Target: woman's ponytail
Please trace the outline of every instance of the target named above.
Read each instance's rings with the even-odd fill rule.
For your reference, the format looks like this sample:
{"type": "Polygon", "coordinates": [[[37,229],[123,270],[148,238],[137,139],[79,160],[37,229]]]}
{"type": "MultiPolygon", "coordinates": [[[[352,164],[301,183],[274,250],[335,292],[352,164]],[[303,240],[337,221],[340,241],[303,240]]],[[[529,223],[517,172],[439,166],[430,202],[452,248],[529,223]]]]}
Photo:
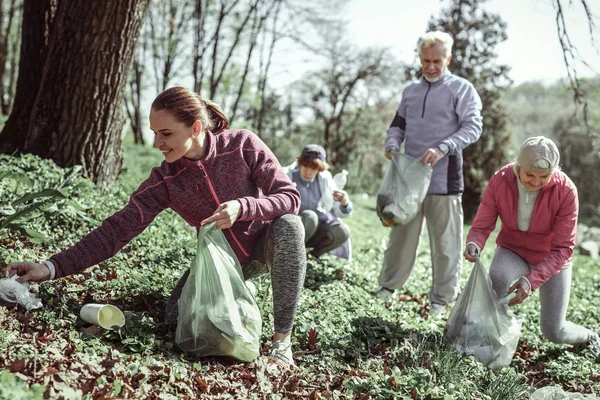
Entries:
{"type": "Polygon", "coordinates": [[[211,128],[213,133],[215,134],[227,129],[229,126],[229,121],[222,110],[218,105],[213,102],[209,100],[204,100],[208,116],[211,122],[211,128]]]}

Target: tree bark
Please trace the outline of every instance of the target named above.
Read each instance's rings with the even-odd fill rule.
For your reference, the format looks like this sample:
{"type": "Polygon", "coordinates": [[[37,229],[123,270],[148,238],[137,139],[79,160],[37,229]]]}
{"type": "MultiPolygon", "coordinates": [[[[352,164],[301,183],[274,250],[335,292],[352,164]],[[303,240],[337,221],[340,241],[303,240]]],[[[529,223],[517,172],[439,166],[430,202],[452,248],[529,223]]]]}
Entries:
{"type": "Polygon", "coordinates": [[[106,186],[114,181],[121,169],[122,159],[123,97],[128,75],[141,26],[148,8],[149,0],[110,0],[100,1],[60,0],[56,15],[39,91],[32,110],[28,132],[22,150],[52,159],[62,167],[83,165],[86,176],[102,186],[106,186]]]}
{"type": "Polygon", "coordinates": [[[7,62],[8,63],[10,51],[13,50],[9,44],[12,38],[11,37],[17,9],[17,4],[16,0],[11,0],[8,9],[8,13],[6,27],[4,25],[4,3],[0,0],[0,93],[1,113],[4,115],[9,115],[10,105],[12,101],[11,94],[10,80],[5,78],[7,62]]]}
{"type": "Polygon", "coordinates": [[[34,101],[39,90],[42,77],[42,73],[48,49],[48,38],[51,32],[58,0],[25,0],[23,6],[23,14],[21,40],[21,48],[19,66],[19,72],[12,111],[0,135],[0,151],[11,153],[22,148],[23,150],[34,101]]]}

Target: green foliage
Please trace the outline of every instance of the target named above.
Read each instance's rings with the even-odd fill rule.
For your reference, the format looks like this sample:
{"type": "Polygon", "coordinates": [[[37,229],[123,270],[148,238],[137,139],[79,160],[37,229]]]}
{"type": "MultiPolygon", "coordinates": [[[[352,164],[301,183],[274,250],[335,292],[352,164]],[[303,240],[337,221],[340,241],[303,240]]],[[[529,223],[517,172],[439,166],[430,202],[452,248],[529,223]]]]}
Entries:
{"type": "Polygon", "coordinates": [[[511,83],[508,74],[510,67],[496,64],[496,47],[506,39],[506,23],[496,14],[489,13],[481,9],[481,5],[487,0],[452,0],[450,6],[442,11],[440,17],[429,22],[428,31],[441,30],[449,34],[454,38],[453,55],[449,68],[454,74],[468,80],[474,85],[482,100],[483,132],[479,140],[464,150],[464,175],[465,191],[463,195],[463,207],[465,211],[465,217],[468,221],[475,215],[480,198],[489,178],[500,167],[508,161],[511,141],[511,135],[508,129],[508,114],[505,106],[500,100],[501,95],[511,83]]]}
{"type": "MultiPolygon", "coordinates": [[[[517,149],[526,137],[542,135],[552,138],[556,142],[561,154],[561,169],[571,178],[578,188],[580,207],[580,221],[595,226],[600,226],[600,211],[597,200],[597,194],[600,189],[600,182],[597,178],[597,172],[600,167],[600,155],[594,145],[595,137],[589,135],[584,123],[577,115],[575,107],[572,101],[569,87],[564,81],[545,86],[540,83],[532,82],[522,84],[509,90],[504,94],[503,99],[511,115],[510,128],[515,134],[512,148],[517,149]]],[[[586,92],[589,106],[588,122],[595,131],[600,127],[599,96],[600,78],[581,80],[581,88],[586,92]]]]}
{"type": "Polygon", "coordinates": [[[3,369],[0,373],[0,398],[4,399],[21,400],[42,400],[45,389],[45,387],[38,384],[34,384],[29,387],[29,384],[25,381],[11,374],[9,370],[3,369]]]}
{"type": "Polygon", "coordinates": [[[30,238],[35,243],[43,243],[49,240],[44,234],[32,228],[32,222],[38,218],[44,218],[48,220],[62,220],[67,221],[79,218],[83,220],[91,220],[84,214],[85,208],[71,197],[79,190],[89,184],[81,178],[82,167],[78,166],[62,171],[55,182],[40,189],[40,185],[35,183],[36,170],[40,167],[38,159],[31,156],[23,156],[18,165],[11,163],[12,157],[0,155],[0,161],[5,163],[3,171],[0,175],[0,197],[3,201],[0,205],[0,231],[4,229],[15,231],[30,238]]]}
{"type": "MultiPolygon", "coordinates": [[[[8,371],[0,372],[0,391],[4,383],[16,393],[39,390],[49,398],[199,398],[216,399],[237,398],[260,399],[268,392],[273,398],[398,399],[520,399],[535,386],[555,384],[572,391],[600,393],[600,381],[592,354],[586,349],[555,345],[542,339],[539,332],[539,296],[537,292],[515,310],[525,321],[520,343],[512,365],[494,374],[470,357],[459,357],[441,341],[445,319],[429,318],[427,294],[431,280],[430,254],[427,241],[423,239],[411,277],[393,301],[385,302],[373,296],[389,230],[382,227],[374,212],[374,198],[353,197],[355,213],[347,221],[353,232],[354,261],[350,262],[326,256],[319,260],[309,257],[307,276],[293,332],[293,349],[298,368],[275,376],[265,371],[263,358],[249,365],[215,357],[188,361],[173,347],[174,327],[163,324],[163,311],[168,296],[195,252],[195,231],[171,212],[163,212],[145,231],[111,259],[81,273],[57,281],[31,285],[43,300],[44,308],[30,314],[16,307],[0,306],[0,357],[8,371]],[[126,325],[118,331],[103,331],[82,321],[76,316],[85,302],[111,303],[125,311],[126,325]]],[[[125,167],[116,184],[103,193],[90,184],[77,191],[77,200],[89,206],[85,215],[100,221],[125,205],[128,196],[161,160],[160,153],[138,146],[128,146],[125,167]]],[[[39,260],[72,244],[96,225],[77,217],[73,225],[62,219],[32,219],[32,228],[52,235],[53,241],[38,245],[10,230],[0,234],[0,260],[39,260]]],[[[600,322],[594,309],[600,300],[600,264],[586,257],[576,256],[568,319],[600,331],[600,322]]],[[[8,168],[38,163],[37,174],[28,174],[36,191],[59,181],[63,171],[49,162],[25,155],[0,163],[0,175],[8,168]]],[[[273,310],[269,276],[256,279],[257,301],[263,316],[262,352],[267,352],[273,326],[273,310]]],[[[483,254],[484,265],[489,265],[493,252],[493,236],[483,254]]],[[[463,285],[470,274],[470,264],[465,264],[462,273],[463,285]]],[[[24,186],[13,197],[23,196],[28,187],[24,186]]]]}

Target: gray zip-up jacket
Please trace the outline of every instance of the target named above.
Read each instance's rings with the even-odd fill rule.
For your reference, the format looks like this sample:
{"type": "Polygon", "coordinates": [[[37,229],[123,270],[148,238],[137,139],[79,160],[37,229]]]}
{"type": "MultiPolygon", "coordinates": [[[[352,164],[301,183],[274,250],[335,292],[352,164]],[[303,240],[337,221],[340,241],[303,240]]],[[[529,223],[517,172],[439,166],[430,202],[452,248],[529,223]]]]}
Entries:
{"type": "Polygon", "coordinates": [[[447,68],[438,81],[431,83],[422,78],[417,82],[412,83],[404,89],[401,102],[394,119],[387,133],[384,149],[398,148],[405,141],[405,153],[411,156],[420,158],[428,148],[434,148],[443,143],[449,147],[449,153],[435,164],[428,194],[446,195],[451,194],[460,194],[464,191],[462,150],[479,139],[483,127],[481,114],[482,104],[480,97],[471,83],[465,79],[455,76],[447,68]]]}

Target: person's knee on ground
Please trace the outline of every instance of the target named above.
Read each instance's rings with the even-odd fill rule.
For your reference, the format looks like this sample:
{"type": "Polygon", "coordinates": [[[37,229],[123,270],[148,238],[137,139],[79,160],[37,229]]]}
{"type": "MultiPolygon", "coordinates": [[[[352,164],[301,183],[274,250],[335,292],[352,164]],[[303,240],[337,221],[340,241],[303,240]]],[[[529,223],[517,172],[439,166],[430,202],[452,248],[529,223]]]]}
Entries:
{"type": "Polygon", "coordinates": [[[541,322],[540,326],[543,336],[548,340],[553,343],[559,344],[563,344],[567,343],[565,339],[567,335],[567,330],[564,324],[545,323],[541,322]]]}
{"type": "Polygon", "coordinates": [[[167,324],[172,324],[177,323],[178,315],[178,301],[181,296],[183,288],[185,284],[190,273],[190,269],[187,269],[181,277],[176,285],[167,301],[165,308],[164,322],[167,324]]]}
{"type": "Polygon", "coordinates": [[[348,226],[341,221],[339,224],[330,226],[325,230],[323,232],[315,241],[313,251],[310,253],[317,258],[326,253],[342,245],[350,237],[350,230],[348,226]]]}
{"type": "Polygon", "coordinates": [[[319,219],[318,215],[315,211],[311,210],[305,210],[300,212],[299,216],[301,220],[302,224],[304,228],[305,238],[305,243],[312,238],[317,230],[319,223],[319,219]]]}

